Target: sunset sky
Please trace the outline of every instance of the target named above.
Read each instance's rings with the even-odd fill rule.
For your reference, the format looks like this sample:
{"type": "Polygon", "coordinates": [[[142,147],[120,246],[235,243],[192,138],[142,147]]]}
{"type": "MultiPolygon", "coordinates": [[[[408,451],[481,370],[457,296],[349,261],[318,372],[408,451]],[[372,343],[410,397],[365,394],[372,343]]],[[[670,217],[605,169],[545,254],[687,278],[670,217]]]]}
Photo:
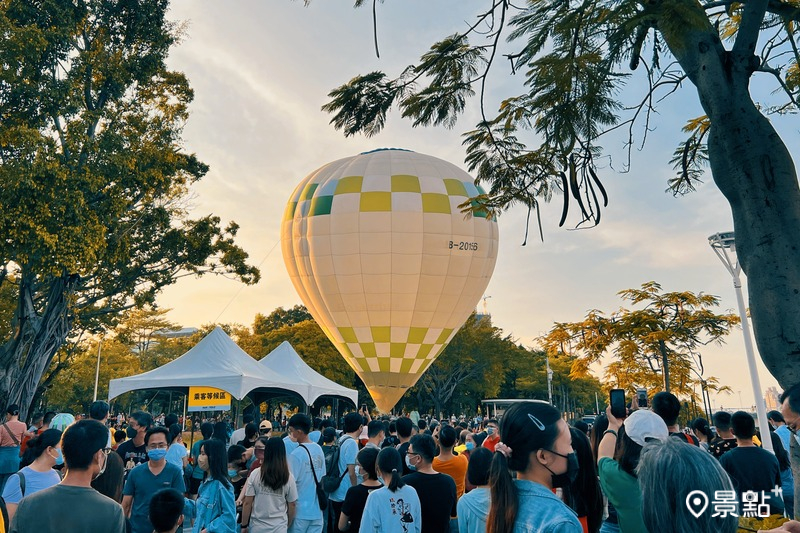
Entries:
{"type": "MultiPolygon", "coordinates": [[[[226,278],[185,278],[165,291],[158,304],[172,309],[170,318],[186,327],[226,321],[251,326],[255,314],[301,303],[285,271],[279,241],[281,215],[294,186],[310,172],[330,161],[381,147],[405,148],[439,157],[466,169],[461,136],[479,120],[476,99],[452,130],[440,128],[414,129],[393,110],[384,131],[374,138],[346,138],[329,125],[330,116],[320,110],[330,90],[359,74],[381,69],[394,76],[442,37],[464,30],[487,2],[411,0],[378,3],[378,32],[381,58],[374,54],[371,9],[353,9],[351,0],[316,0],[309,6],[288,0],[217,2],[206,0],[174,0],[170,18],[186,24],[184,41],[171,53],[170,66],[187,74],[196,95],[184,134],[186,148],[212,167],[208,175],[192,189],[192,213],[196,216],[212,213],[241,224],[238,241],[262,270],[262,282],[249,288],[226,278]]],[[[673,172],[669,161],[686,120],[703,114],[693,88],[688,84],[664,102],[652,119],[645,147],[641,147],[642,129],[636,131],[629,172],[625,172],[624,135],[611,136],[602,143],[611,159],[600,172],[611,199],[599,227],[579,231],[557,227],[561,206],[560,196],[542,210],[544,242],[539,241],[534,218],[527,246],[523,246],[526,212],[520,208],[503,213],[499,220],[500,246],[495,274],[485,294],[494,324],[529,347],[557,321],[577,321],[591,308],[612,312],[622,305],[616,293],[654,279],[667,291],[701,291],[722,297],[720,311],[733,310],[737,306],[731,279],[708,245],[708,235],[733,229],[728,204],[709,179],[695,194],[676,199],[664,191],[673,172]]],[[[747,372],[741,330],[736,330],[723,348],[709,347],[703,351],[707,376],[716,376],[735,393],[712,398],[715,406],[735,407],[754,403],[747,372]]],[[[508,63],[497,61],[488,87],[487,106],[492,111],[502,98],[521,91],[521,80],[509,75],[508,63]]],[[[790,149],[797,145],[798,133],[787,118],[775,122],[790,149]]],[[[641,95],[642,81],[637,72],[624,94],[630,102],[641,95]]],[[[761,389],[778,384],[761,366],[761,389]]]]}

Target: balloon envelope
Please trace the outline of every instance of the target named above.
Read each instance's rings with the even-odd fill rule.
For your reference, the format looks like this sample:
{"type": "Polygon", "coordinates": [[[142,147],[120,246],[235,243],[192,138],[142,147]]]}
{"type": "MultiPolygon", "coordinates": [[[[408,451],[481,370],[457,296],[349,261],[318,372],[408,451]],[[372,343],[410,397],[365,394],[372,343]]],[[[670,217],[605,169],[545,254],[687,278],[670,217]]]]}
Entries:
{"type": "Polygon", "coordinates": [[[481,298],[493,271],[497,257],[498,231],[496,219],[483,213],[465,214],[461,205],[482,192],[466,172],[438,158],[403,150],[378,150],[332,162],[311,173],[298,185],[288,203],[282,225],[282,247],[285,264],[294,285],[306,307],[369,390],[379,409],[387,413],[409,387],[413,386],[463,324],[481,298]]]}

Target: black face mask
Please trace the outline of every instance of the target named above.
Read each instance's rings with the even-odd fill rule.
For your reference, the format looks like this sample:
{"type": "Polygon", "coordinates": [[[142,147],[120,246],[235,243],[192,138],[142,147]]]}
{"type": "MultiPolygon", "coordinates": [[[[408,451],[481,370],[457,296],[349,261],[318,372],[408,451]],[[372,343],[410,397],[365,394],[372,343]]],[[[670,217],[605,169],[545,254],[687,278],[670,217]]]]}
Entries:
{"type": "Polygon", "coordinates": [[[126,433],[128,437],[128,438],[132,439],[136,437],[138,433],[138,431],[130,426],[129,425],[126,429],[126,433]]]}
{"type": "Polygon", "coordinates": [[[579,465],[577,455],[574,451],[566,455],[563,455],[557,452],[551,450],[547,450],[554,454],[567,459],[567,471],[560,474],[555,474],[546,465],[545,467],[551,474],[552,488],[562,488],[571,485],[577,477],[579,470],[579,465]]]}

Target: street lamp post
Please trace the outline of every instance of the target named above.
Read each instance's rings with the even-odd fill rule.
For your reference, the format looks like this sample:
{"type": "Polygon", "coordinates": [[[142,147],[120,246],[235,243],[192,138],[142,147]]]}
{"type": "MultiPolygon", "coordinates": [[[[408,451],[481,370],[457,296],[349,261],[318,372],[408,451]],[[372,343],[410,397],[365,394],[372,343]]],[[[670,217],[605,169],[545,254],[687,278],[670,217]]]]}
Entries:
{"type": "Polygon", "coordinates": [[[549,362],[549,356],[547,356],[546,359],[547,384],[548,386],[548,396],[549,402],[552,406],[553,402],[552,385],[553,372],[550,367],[549,362]]]}
{"type": "Polygon", "coordinates": [[[709,237],[709,243],[716,254],[731,275],[736,294],[743,332],[746,354],[754,396],[759,426],[762,437],[762,447],[774,453],[769,431],[764,400],[761,394],[761,385],[756,365],[754,352],[742,289],[740,276],[741,266],[736,255],[734,232],[724,232],[715,234],[709,237]]]}

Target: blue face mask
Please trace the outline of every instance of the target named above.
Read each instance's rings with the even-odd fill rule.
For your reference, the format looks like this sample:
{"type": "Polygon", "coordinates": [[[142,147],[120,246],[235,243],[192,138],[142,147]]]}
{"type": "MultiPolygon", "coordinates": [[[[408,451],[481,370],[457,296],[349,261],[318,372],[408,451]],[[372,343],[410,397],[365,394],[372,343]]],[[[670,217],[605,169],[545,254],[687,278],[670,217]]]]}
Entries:
{"type": "Polygon", "coordinates": [[[414,471],[416,470],[416,466],[415,466],[410,462],[410,458],[407,454],[405,458],[406,465],[410,470],[414,471]]]}
{"type": "Polygon", "coordinates": [[[57,455],[55,458],[55,465],[61,465],[64,463],[63,456],[61,449],[57,448],[55,448],[57,455]]]}
{"type": "Polygon", "coordinates": [[[229,469],[228,472],[228,476],[231,478],[237,477],[238,471],[234,469],[233,470],[229,469]]]}
{"type": "Polygon", "coordinates": [[[487,435],[493,435],[495,432],[495,428],[490,426],[491,427],[487,427],[487,435]]]}
{"type": "Polygon", "coordinates": [[[466,450],[471,451],[475,448],[475,443],[473,442],[465,442],[466,450]]]}
{"type": "Polygon", "coordinates": [[[147,450],[147,453],[150,460],[157,461],[164,459],[167,453],[167,449],[160,448],[156,449],[147,450]]]}

